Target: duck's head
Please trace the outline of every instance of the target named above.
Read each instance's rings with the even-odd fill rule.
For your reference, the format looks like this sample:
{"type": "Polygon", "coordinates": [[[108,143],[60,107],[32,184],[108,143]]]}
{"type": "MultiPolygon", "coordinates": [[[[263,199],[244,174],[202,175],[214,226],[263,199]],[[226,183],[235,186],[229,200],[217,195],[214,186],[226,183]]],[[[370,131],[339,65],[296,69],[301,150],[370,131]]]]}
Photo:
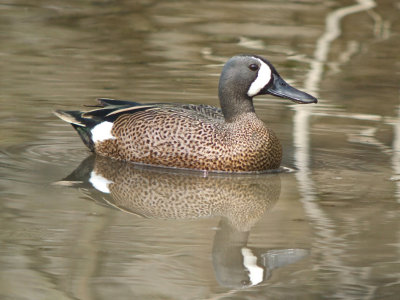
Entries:
{"type": "Polygon", "coordinates": [[[264,58],[254,55],[241,55],[233,57],[227,61],[222,71],[219,83],[219,95],[222,110],[227,121],[242,113],[249,112],[254,112],[252,98],[259,95],[270,94],[279,97],[288,99],[300,104],[317,103],[317,99],[314,97],[291,86],[283,80],[271,63],[264,58]]]}

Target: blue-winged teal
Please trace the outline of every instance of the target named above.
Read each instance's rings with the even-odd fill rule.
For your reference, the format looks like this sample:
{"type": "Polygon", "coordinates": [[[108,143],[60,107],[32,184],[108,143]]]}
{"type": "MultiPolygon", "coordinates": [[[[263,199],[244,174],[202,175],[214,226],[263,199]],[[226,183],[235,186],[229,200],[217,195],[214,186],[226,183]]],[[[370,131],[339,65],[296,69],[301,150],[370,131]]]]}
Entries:
{"type": "Polygon", "coordinates": [[[90,150],[98,154],[116,159],[161,166],[206,170],[234,172],[247,171],[260,171],[279,168],[281,162],[282,152],[280,142],[273,132],[255,114],[252,98],[257,95],[270,94],[291,100],[297,103],[316,103],[317,99],[310,95],[292,87],[283,80],[273,66],[264,58],[253,55],[239,55],[228,60],[222,71],[219,83],[219,96],[221,109],[206,105],[153,103],[147,104],[111,99],[99,99],[98,108],[87,112],[75,111],[55,111],[56,115],[73,126],[77,130],[83,141],[90,150]]]}

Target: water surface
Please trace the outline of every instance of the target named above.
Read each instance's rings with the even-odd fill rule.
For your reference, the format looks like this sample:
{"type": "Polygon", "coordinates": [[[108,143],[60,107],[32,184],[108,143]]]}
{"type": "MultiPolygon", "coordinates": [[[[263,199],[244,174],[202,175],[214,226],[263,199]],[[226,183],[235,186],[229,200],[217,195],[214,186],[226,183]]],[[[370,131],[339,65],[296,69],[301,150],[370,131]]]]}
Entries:
{"type": "Polygon", "coordinates": [[[34,4],[19,0],[0,3],[0,121],[1,125],[0,148],[0,299],[235,299],[398,299],[400,270],[400,116],[399,96],[400,66],[399,3],[395,1],[285,1],[122,1],[39,1],[34,4]],[[257,113],[279,136],[284,147],[284,165],[296,172],[248,176],[215,176],[138,168],[91,157],[72,128],[52,115],[52,109],[73,109],[93,104],[96,97],[131,99],[143,102],[186,102],[218,105],[217,94],[218,77],[224,62],[237,53],[253,53],[266,56],[288,82],[317,96],[320,100],[317,105],[300,106],[284,100],[265,96],[254,99],[257,113]],[[93,171],[114,182],[100,188],[90,180],[93,171]]]}

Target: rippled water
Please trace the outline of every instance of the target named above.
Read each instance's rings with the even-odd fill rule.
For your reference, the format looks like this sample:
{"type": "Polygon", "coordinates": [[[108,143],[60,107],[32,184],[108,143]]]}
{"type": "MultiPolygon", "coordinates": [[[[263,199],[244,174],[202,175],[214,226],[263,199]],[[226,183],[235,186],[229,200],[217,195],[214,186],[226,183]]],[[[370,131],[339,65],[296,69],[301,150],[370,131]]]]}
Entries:
{"type": "Polygon", "coordinates": [[[166,1],[9,1],[0,4],[0,225],[0,299],[217,299],[398,299],[400,291],[400,51],[399,5],[398,1],[166,1]],[[262,97],[255,100],[257,114],[278,134],[284,147],[284,166],[296,171],[271,174],[229,176],[133,167],[90,156],[72,128],[51,114],[54,109],[73,109],[93,104],[96,97],[112,97],[147,102],[186,102],[218,105],[216,88],[223,63],[236,53],[255,53],[269,58],[284,78],[292,84],[317,96],[320,100],[317,105],[300,106],[276,98],[262,97]],[[99,174],[113,183],[101,185],[93,179],[93,174],[99,174]]]}

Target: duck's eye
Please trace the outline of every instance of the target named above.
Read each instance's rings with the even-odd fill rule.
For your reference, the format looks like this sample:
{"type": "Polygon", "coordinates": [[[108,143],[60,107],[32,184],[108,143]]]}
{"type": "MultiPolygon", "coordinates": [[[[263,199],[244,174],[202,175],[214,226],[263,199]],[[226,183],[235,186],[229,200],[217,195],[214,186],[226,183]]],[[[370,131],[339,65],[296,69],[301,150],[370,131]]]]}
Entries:
{"type": "Polygon", "coordinates": [[[256,64],[252,64],[248,66],[250,70],[255,71],[257,71],[259,68],[260,67],[256,64]]]}

